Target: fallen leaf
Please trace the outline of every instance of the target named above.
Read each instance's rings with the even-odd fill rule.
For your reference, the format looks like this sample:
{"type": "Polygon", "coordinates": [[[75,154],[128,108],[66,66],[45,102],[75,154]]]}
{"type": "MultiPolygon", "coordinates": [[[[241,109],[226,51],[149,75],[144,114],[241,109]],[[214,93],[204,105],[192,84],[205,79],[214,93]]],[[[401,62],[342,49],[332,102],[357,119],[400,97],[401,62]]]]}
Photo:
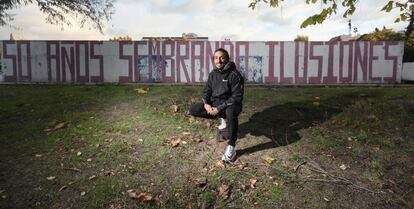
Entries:
{"type": "Polygon", "coordinates": [[[57,178],[54,176],[50,176],[46,178],[48,179],[46,180],[53,180],[57,178]]]}
{"type": "Polygon", "coordinates": [[[93,175],[88,178],[90,180],[97,178],[96,177],[96,175],[93,175]]]}
{"type": "Polygon", "coordinates": [[[181,140],[180,138],[177,138],[171,141],[171,143],[172,147],[176,147],[180,144],[181,140]]]}
{"type": "Polygon", "coordinates": [[[60,192],[68,188],[65,184],[64,186],[61,187],[58,191],[60,192]]]}
{"type": "Polygon", "coordinates": [[[187,136],[192,134],[189,132],[182,132],[182,135],[187,136]]]}
{"type": "Polygon", "coordinates": [[[380,145],[373,145],[372,144],[371,149],[373,152],[377,152],[380,151],[380,145]]]}
{"type": "Polygon", "coordinates": [[[327,202],[331,201],[325,197],[323,199],[327,202]]]}
{"type": "Polygon", "coordinates": [[[174,136],[170,137],[165,140],[168,141],[171,145],[173,147],[177,147],[181,142],[181,138],[174,136]]]}
{"type": "Polygon", "coordinates": [[[218,187],[217,192],[217,196],[221,199],[225,200],[229,198],[231,191],[231,190],[230,186],[227,185],[223,183],[218,187]]]}
{"type": "Polygon", "coordinates": [[[140,193],[137,197],[138,200],[143,203],[148,202],[153,200],[153,196],[150,194],[145,192],[141,192],[143,193],[140,193]]]}
{"type": "Polygon", "coordinates": [[[87,162],[91,162],[92,160],[93,159],[89,158],[88,157],[87,162]]]}
{"type": "Polygon", "coordinates": [[[246,163],[242,163],[238,165],[238,167],[240,170],[244,170],[248,168],[248,165],[246,163]]]}
{"type": "Polygon", "coordinates": [[[146,89],[142,88],[133,89],[138,92],[136,93],[142,94],[146,94],[147,93],[149,89],[148,88],[146,89]]]}
{"type": "Polygon", "coordinates": [[[343,164],[339,167],[343,170],[346,170],[347,168],[347,166],[343,164]]]}
{"type": "Polygon", "coordinates": [[[66,123],[65,122],[61,122],[56,125],[55,126],[53,130],[61,129],[62,128],[66,126],[66,123]]]}
{"type": "Polygon", "coordinates": [[[272,164],[273,163],[275,159],[267,156],[265,158],[264,156],[264,161],[269,164],[272,164]]]}
{"type": "Polygon", "coordinates": [[[207,185],[207,179],[204,177],[200,177],[195,179],[195,184],[199,187],[203,187],[207,185]]]}
{"type": "Polygon", "coordinates": [[[137,198],[138,197],[137,193],[135,189],[131,189],[127,190],[127,193],[130,198],[137,198]]]}
{"type": "Polygon", "coordinates": [[[111,171],[105,171],[104,174],[106,176],[111,176],[115,175],[115,173],[111,171]]]}
{"type": "Polygon", "coordinates": [[[175,113],[179,111],[179,107],[176,105],[171,105],[170,107],[171,111],[175,113]]]}
{"type": "Polygon", "coordinates": [[[257,181],[257,179],[250,179],[249,182],[250,182],[250,186],[252,189],[255,188],[255,185],[257,181]]]}
{"type": "Polygon", "coordinates": [[[223,161],[221,160],[217,160],[216,162],[216,166],[221,168],[225,168],[225,165],[223,161]]]}
{"type": "Polygon", "coordinates": [[[193,141],[197,143],[199,143],[203,141],[201,138],[194,138],[193,141]]]}

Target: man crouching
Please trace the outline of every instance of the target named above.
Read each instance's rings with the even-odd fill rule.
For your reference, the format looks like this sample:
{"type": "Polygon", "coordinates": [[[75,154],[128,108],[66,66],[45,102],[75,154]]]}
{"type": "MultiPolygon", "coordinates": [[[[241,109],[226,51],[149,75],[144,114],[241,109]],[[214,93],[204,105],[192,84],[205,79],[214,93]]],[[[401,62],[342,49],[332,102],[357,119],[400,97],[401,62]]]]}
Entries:
{"type": "Polygon", "coordinates": [[[241,74],[236,68],[235,63],[229,60],[229,54],[224,48],[220,48],[214,51],[214,68],[212,72],[210,72],[207,82],[205,85],[203,93],[202,102],[191,105],[189,112],[192,116],[207,118],[211,119],[220,118],[220,122],[219,131],[228,128],[229,135],[228,137],[228,144],[221,159],[225,162],[230,162],[234,160],[236,156],[235,147],[238,129],[238,117],[242,110],[242,103],[244,92],[244,80],[241,74]]]}

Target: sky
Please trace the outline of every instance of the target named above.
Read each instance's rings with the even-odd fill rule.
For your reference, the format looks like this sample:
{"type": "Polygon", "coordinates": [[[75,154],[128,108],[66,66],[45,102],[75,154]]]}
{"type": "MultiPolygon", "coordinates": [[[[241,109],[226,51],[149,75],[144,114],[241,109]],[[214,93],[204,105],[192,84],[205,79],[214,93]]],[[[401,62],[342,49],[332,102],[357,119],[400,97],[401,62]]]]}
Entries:
{"type": "MultiPolygon", "coordinates": [[[[281,3],[281,7],[272,8],[265,4],[259,5],[254,11],[247,7],[252,0],[118,0],[115,3],[115,13],[110,21],[105,23],[103,34],[87,26],[81,29],[76,23],[71,27],[63,27],[49,24],[45,22],[46,16],[33,4],[9,11],[14,15],[14,21],[10,22],[12,26],[6,26],[0,27],[0,40],[8,40],[12,32],[15,39],[34,40],[108,40],[116,36],[129,36],[134,40],[139,40],[145,36],[180,36],[184,33],[194,33],[202,37],[207,37],[213,41],[228,39],[232,41],[292,41],[298,35],[307,35],[311,41],[326,41],[338,35],[348,34],[348,19],[342,18],[341,7],[339,13],[332,16],[322,24],[308,27],[304,29],[300,28],[301,23],[308,17],[315,14],[324,7],[321,3],[307,5],[304,0],[286,0],[281,3]]],[[[389,0],[363,0],[358,3],[356,11],[352,17],[352,28],[357,28],[359,34],[369,33],[375,29],[385,27],[394,29],[396,31],[404,30],[408,22],[394,24],[394,20],[398,15],[398,10],[387,13],[380,10],[389,0]]]]}

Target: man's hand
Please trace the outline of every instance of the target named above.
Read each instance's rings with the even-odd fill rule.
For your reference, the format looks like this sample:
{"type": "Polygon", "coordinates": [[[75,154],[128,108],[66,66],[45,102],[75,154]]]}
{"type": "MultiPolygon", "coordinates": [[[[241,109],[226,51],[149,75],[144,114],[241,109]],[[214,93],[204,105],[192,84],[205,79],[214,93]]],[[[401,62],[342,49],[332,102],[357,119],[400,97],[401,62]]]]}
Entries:
{"type": "Polygon", "coordinates": [[[219,111],[217,111],[219,110],[215,107],[210,108],[213,110],[208,114],[210,114],[214,116],[216,116],[217,115],[219,111]]]}
{"type": "Polygon", "coordinates": [[[204,107],[208,114],[211,114],[212,110],[212,106],[208,104],[204,104],[204,107]]]}
{"type": "Polygon", "coordinates": [[[212,106],[208,104],[204,104],[204,107],[208,114],[213,115],[213,116],[217,115],[219,111],[218,110],[216,107],[212,107],[212,106]]]}

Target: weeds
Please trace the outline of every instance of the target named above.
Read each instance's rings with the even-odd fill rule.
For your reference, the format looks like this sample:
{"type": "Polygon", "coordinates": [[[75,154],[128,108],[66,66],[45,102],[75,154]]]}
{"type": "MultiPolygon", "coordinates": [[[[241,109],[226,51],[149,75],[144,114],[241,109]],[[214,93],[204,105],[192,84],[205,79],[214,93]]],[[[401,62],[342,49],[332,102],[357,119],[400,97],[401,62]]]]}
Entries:
{"type": "Polygon", "coordinates": [[[240,117],[240,135],[237,144],[238,159],[235,164],[224,168],[215,164],[225,144],[212,141],[215,132],[214,125],[205,120],[188,116],[186,112],[190,104],[199,100],[203,88],[195,86],[151,86],[146,93],[137,93],[134,86],[7,86],[1,85],[0,90],[0,146],[0,184],[0,208],[149,208],[153,207],[170,208],[200,207],[211,208],[275,208],[329,207],[334,208],[377,208],[410,207],[414,197],[411,193],[413,167],[408,164],[413,160],[414,96],[411,88],[246,88],[244,110],[240,117]],[[131,198],[125,193],[129,189],[149,193],[158,198],[148,204],[131,198]],[[305,163],[309,161],[305,156],[310,156],[325,167],[317,176],[305,163]],[[227,200],[220,199],[216,191],[222,183],[231,187],[231,193],[227,200]],[[197,176],[207,177],[207,185],[202,188],[197,187],[192,180],[197,176]],[[185,142],[173,147],[165,140],[172,136],[179,137],[185,142]],[[400,195],[402,199],[391,195],[383,196],[376,194],[378,190],[400,195]],[[352,185],[361,185],[369,189],[356,192],[352,185]],[[316,181],[297,182],[302,176],[316,181]],[[338,197],[336,202],[330,198],[327,203],[324,197],[338,197]],[[270,160],[264,160],[262,156],[268,156],[270,160]],[[54,175],[54,180],[47,179],[54,175]]]}

